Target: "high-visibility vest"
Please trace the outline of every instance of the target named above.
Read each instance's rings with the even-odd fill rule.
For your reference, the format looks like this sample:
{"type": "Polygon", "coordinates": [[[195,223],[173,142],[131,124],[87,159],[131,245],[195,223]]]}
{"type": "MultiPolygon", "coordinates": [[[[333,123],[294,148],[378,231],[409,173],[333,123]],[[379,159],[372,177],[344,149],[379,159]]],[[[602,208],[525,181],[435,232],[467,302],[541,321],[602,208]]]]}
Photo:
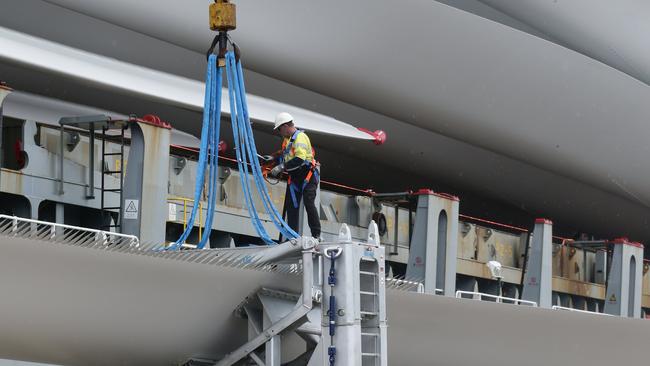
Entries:
{"type": "Polygon", "coordinates": [[[314,156],[315,152],[311,145],[309,138],[303,131],[298,130],[289,138],[285,138],[282,145],[282,160],[285,163],[296,157],[304,160],[304,165],[308,166],[309,170],[303,182],[293,182],[290,175],[287,183],[288,183],[290,194],[294,207],[297,208],[299,203],[296,194],[298,192],[302,192],[312,178],[319,179],[319,175],[314,156]]]}
{"type": "Polygon", "coordinates": [[[290,137],[292,138],[285,137],[282,144],[282,159],[284,163],[286,163],[296,157],[300,158],[306,162],[310,162],[314,161],[314,151],[311,145],[310,139],[304,131],[300,130],[296,130],[296,132],[290,137]]]}

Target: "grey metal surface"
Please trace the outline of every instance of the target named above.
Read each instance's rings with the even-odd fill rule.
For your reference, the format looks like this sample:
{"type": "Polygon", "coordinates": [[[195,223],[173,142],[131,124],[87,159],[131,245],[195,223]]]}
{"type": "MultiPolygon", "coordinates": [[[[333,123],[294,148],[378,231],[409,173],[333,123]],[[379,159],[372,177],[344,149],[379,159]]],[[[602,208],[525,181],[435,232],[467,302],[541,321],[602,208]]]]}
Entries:
{"type": "MultiPolygon", "coordinates": [[[[72,103],[59,99],[54,99],[21,91],[14,91],[11,98],[8,99],[5,111],[7,115],[19,119],[35,121],[48,125],[57,126],[60,118],[64,116],[107,115],[113,120],[128,120],[129,116],[125,114],[113,112],[84,105],[72,103]]],[[[196,148],[200,147],[200,140],[195,136],[176,129],[172,129],[171,136],[171,144],[196,148]]],[[[130,136],[128,130],[126,136],[130,136]]]]}
{"type": "Polygon", "coordinates": [[[530,26],[534,34],[541,34],[559,44],[598,60],[631,76],[650,85],[650,53],[643,37],[638,37],[638,34],[648,33],[650,29],[645,21],[650,12],[650,4],[644,1],[627,0],[612,2],[605,0],[575,0],[562,2],[527,0],[521,1],[497,0],[478,0],[481,2],[530,26]]]}
{"type": "Polygon", "coordinates": [[[626,316],[632,318],[639,318],[641,315],[641,297],[643,268],[643,247],[638,245],[638,243],[629,243],[625,240],[621,242],[614,241],[614,247],[612,253],[612,260],[608,277],[604,309],[604,313],[620,316],[626,316]]]}
{"type": "Polygon", "coordinates": [[[568,364],[579,366],[603,366],[623,363],[631,365],[646,363],[647,338],[650,333],[650,323],[643,321],[604,316],[572,313],[522,306],[404,293],[392,293],[388,298],[389,320],[389,365],[439,365],[464,366],[470,365],[531,366],[563,365],[568,364]]]}
{"type": "MultiPolygon", "coordinates": [[[[3,126],[4,106],[4,100],[12,91],[11,89],[3,85],[0,85],[0,152],[3,151],[3,126]]],[[[0,167],[4,165],[3,160],[4,162],[4,154],[0,154],[0,167]]]]}
{"type": "Polygon", "coordinates": [[[459,204],[457,200],[430,194],[425,194],[418,196],[417,207],[406,272],[406,279],[424,282],[425,293],[436,294],[438,290],[447,296],[454,296],[456,289],[456,268],[458,240],[458,210],[459,204]]]}
{"type": "Polygon", "coordinates": [[[168,217],[167,210],[168,205],[166,199],[169,189],[169,160],[170,130],[165,128],[140,122],[132,122],[130,126],[132,139],[129,153],[124,192],[124,197],[122,217],[123,232],[136,235],[146,242],[157,242],[161,243],[165,241],[165,225],[168,217]]]}
{"type": "Polygon", "coordinates": [[[552,222],[542,219],[538,219],[535,223],[535,227],[530,239],[526,269],[524,276],[522,299],[533,301],[543,308],[550,308],[552,304],[552,252],[553,248],[552,243],[552,222]]]}
{"type": "MultiPolygon", "coordinates": [[[[162,198],[157,206],[153,199],[150,203],[151,207],[147,207],[143,201],[143,197],[145,190],[145,175],[151,173],[155,174],[161,169],[155,165],[158,161],[150,159],[145,163],[145,156],[149,143],[145,138],[144,132],[138,123],[131,123],[129,127],[131,132],[131,143],[127,158],[128,164],[124,169],[124,160],[120,165],[120,175],[126,174],[123,187],[120,196],[123,201],[118,204],[119,210],[119,219],[121,232],[142,237],[142,230],[146,230],[147,241],[158,242],[163,242],[165,238],[160,231],[165,227],[160,224],[165,222],[164,218],[156,221],[154,228],[143,227],[142,223],[145,218],[142,213],[147,209],[145,215],[159,216],[160,212],[164,210],[165,202],[162,198]],[[126,214],[127,209],[134,212],[130,212],[128,218],[126,214]],[[151,171],[148,167],[146,163],[151,164],[151,171]]],[[[153,185],[157,192],[156,196],[164,196],[166,192],[156,188],[161,185],[153,185]]],[[[164,170],[168,170],[169,154],[164,154],[167,158],[163,166],[164,170]]],[[[152,178],[147,176],[147,185],[151,184],[152,178]]],[[[163,154],[158,153],[161,158],[163,154]]]]}
{"type": "Polygon", "coordinates": [[[346,227],[348,238],[329,244],[323,245],[323,253],[324,273],[322,311],[322,361],[321,365],[325,366],[329,365],[327,353],[329,347],[334,346],[336,350],[335,364],[348,365],[364,365],[387,366],[386,343],[387,339],[386,312],[385,253],[382,247],[368,243],[360,245],[349,242],[349,231],[346,227]],[[327,281],[332,265],[334,266],[336,283],[332,285],[327,281]],[[335,327],[333,336],[330,330],[331,319],[326,314],[335,313],[335,327]],[[331,308],[330,295],[335,297],[336,308],[331,308]]]}
{"type": "MultiPolygon", "coordinates": [[[[247,340],[246,322],[232,316],[232,312],[246,296],[263,286],[291,292],[301,287],[299,277],[261,267],[256,270],[233,267],[237,260],[228,265],[208,265],[218,261],[213,251],[141,255],[131,249],[125,251],[91,248],[19,238],[0,236],[0,290],[3,294],[0,311],[11,316],[0,317],[0,357],[73,365],[156,365],[176,363],[192,356],[223,355],[247,340]]],[[[532,366],[569,362],[574,365],[607,365],[622,358],[631,364],[643,361],[650,325],[645,321],[558,312],[419,294],[401,291],[387,291],[389,333],[389,365],[430,365],[432,361],[445,365],[466,365],[486,362],[487,354],[491,365],[520,365],[523,358],[532,366]],[[609,332],[616,333],[615,347],[611,347],[613,339],[601,336],[609,332]],[[530,328],[536,329],[534,335],[521,336],[530,328]]]]}
{"type": "Polygon", "coordinates": [[[299,327],[306,319],[307,314],[312,310],[314,303],[312,296],[315,281],[321,281],[322,279],[315,279],[313,267],[314,261],[314,247],[315,242],[303,242],[301,246],[302,250],[302,267],[303,265],[302,277],[301,296],[290,311],[273,322],[265,316],[263,323],[264,330],[233,351],[224,356],[215,366],[229,366],[236,363],[253,352],[259,347],[266,344],[266,363],[270,366],[278,366],[281,362],[281,354],[280,335],[290,327],[299,327]]]}

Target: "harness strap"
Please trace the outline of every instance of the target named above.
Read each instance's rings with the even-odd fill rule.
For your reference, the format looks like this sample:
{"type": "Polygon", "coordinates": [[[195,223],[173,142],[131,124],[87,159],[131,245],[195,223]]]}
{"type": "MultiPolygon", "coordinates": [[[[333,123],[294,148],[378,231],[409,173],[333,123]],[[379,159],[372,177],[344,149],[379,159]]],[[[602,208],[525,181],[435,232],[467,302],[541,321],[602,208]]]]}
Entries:
{"type": "Polygon", "coordinates": [[[292,182],[290,175],[287,182],[288,186],[289,184],[289,189],[292,201],[294,208],[298,208],[299,204],[296,195],[297,192],[303,192],[305,188],[310,181],[313,176],[315,176],[315,179],[319,179],[319,173],[317,168],[316,170],[316,164],[314,160],[310,161],[311,162],[305,161],[305,165],[311,167],[305,178],[301,186],[298,186],[297,182],[292,182]]]}
{"type": "Polygon", "coordinates": [[[285,147],[284,151],[282,153],[281,158],[281,162],[284,162],[285,156],[285,155],[289,154],[298,135],[302,132],[304,131],[300,130],[296,130],[285,147]]]}

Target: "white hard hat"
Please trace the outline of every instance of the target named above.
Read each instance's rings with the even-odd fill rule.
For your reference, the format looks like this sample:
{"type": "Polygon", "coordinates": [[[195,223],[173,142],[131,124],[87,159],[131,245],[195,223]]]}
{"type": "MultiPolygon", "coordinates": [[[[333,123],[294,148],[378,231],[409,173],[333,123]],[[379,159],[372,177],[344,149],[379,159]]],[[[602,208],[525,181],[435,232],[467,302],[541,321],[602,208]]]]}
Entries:
{"type": "Polygon", "coordinates": [[[274,126],[274,130],[286,123],[294,121],[292,115],[286,112],[282,112],[276,115],[274,126]]]}

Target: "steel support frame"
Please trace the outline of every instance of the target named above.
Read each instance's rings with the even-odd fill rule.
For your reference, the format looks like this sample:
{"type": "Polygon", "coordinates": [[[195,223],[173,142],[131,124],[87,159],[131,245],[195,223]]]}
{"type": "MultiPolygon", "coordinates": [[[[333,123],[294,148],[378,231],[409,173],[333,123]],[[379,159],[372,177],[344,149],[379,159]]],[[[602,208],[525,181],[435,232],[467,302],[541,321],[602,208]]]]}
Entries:
{"type": "Polygon", "coordinates": [[[450,297],[455,296],[456,286],[456,271],[459,212],[459,200],[454,197],[441,196],[432,192],[428,194],[419,194],[417,202],[417,209],[410,244],[409,260],[407,266],[406,279],[424,283],[424,292],[430,294],[436,294],[440,293],[450,297]]]}
{"type": "Polygon", "coordinates": [[[643,269],[643,245],[639,243],[631,242],[624,238],[612,240],[612,261],[608,276],[604,309],[604,313],[624,317],[637,318],[641,318],[641,304],[643,269]]]}
{"type": "Polygon", "coordinates": [[[376,366],[387,366],[387,330],[385,288],[385,249],[380,245],[377,224],[370,222],[367,242],[353,242],[349,227],[343,223],[337,241],[322,244],[310,237],[304,237],[253,253],[248,259],[258,265],[283,261],[300,250],[303,265],[302,278],[302,294],[296,295],[264,288],[244,302],[238,310],[248,318],[249,341],[213,365],[226,366],[235,364],[246,358],[261,366],[278,366],[282,365],[281,336],[289,330],[294,331],[307,342],[307,351],[285,365],[330,366],[328,350],[331,346],[336,348],[336,365],[362,365],[362,358],[374,357],[376,366]],[[334,325],[335,335],[331,337],[327,304],[314,308],[314,303],[328,303],[329,296],[335,296],[337,317],[334,325]],[[330,274],[331,259],[325,258],[327,253],[333,250],[340,250],[340,256],[336,262],[336,286],[330,287],[325,285],[330,274]],[[264,346],[264,357],[255,352],[264,346]],[[369,282],[361,279],[364,275],[374,279],[369,282]]]}
{"type": "MultiPolygon", "coordinates": [[[[302,262],[303,266],[302,295],[291,311],[286,315],[277,321],[271,324],[252,339],[231,353],[215,364],[217,366],[229,366],[238,362],[252,353],[258,348],[268,342],[273,341],[275,336],[280,336],[282,332],[299,322],[301,322],[313,307],[313,287],[314,281],[313,268],[313,261],[315,241],[310,239],[302,238],[302,262]]],[[[261,361],[257,355],[252,357],[256,362],[261,361]]],[[[273,343],[270,347],[274,349],[277,347],[273,343]]],[[[275,358],[271,356],[271,361],[275,358]]],[[[270,358],[267,357],[267,363],[270,358]]],[[[268,364],[268,366],[277,366],[268,364]]]]}
{"type": "MultiPolygon", "coordinates": [[[[3,106],[4,100],[13,90],[3,85],[5,84],[0,84],[0,170],[4,166],[3,139],[3,106]]],[[[1,170],[0,172],[0,178],[1,176],[1,170]]]]}
{"type": "MultiPolygon", "coordinates": [[[[336,286],[328,286],[324,278],[321,321],[322,335],[319,346],[315,351],[309,365],[327,366],[331,365],[328,350],[331,346],[335,346],[335,365],[366,365],[387,366],[387,323],[385,291],[385,248],[380,245],[377,225],[372,220],[368,230],[368,239],[366,243],[358,243],[352,242],[349,228],[343,223],[337,242],[320,244],[321,252],[341,248],[341,255],[335,260],[336,278],[336,286]],[[333,337],[331,331],[329,313],[336,313],[333,337]],[[336,309],[330,309],[329,296],[335,296],[336,309]]],[[[332,265],[332,260],[323,257],[323,273],[326,278],[332,265]]]]}
{"type": "Polygon", "coordinates": [[[530,240],[529,247],[525,265],[525,270],[522,294],[521,299],[529,301],[533,301],[543,308],[551,308],[553,304],[552,297],[552,221],[540,218],[535,220],[535,225],[530,240]]]}
{"type": "Polygon", "coordinates": [[[106,125],[110,120],[109,116],[101,115],[88,115],[90,116],[68,117],[64,117],[59,120],[60,129],[59,148],[59,181],[58,194],[61,195],[65,194],[64,187],[64,165],[65,126],[73,126],[88,125],[89,141],[89,150],[88,179],[89,187],[86,195],[86,199],[94,199],[94,134],[95,122],[101,125],[106,125]]]}

